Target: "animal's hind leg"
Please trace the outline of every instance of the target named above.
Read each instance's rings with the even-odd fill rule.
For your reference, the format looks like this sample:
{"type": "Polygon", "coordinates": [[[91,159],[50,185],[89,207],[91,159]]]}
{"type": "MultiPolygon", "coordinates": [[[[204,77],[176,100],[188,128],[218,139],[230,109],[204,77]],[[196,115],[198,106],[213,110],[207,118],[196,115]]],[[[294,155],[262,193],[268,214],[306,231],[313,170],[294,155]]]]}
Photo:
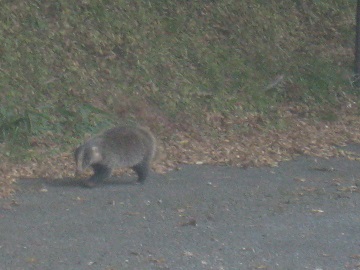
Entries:
{"type": "Polygon", "coordinates": [[[142,162],[132,167],[132,169],[136,172],[138,176],[138,180],[136,180],[140,183],[143,183],[148,175],[149,170],[149,166],[147,162],[142,162]]]}
{"type": "Polygon", "coordinates": [[[110,177],[112,172],[112,171],[109,167],[99,164],[94,164],[92,166],[94,173],[85,183],[86,186],[89,187],[93,187],[97,185],[100,182],[110,177]]]}

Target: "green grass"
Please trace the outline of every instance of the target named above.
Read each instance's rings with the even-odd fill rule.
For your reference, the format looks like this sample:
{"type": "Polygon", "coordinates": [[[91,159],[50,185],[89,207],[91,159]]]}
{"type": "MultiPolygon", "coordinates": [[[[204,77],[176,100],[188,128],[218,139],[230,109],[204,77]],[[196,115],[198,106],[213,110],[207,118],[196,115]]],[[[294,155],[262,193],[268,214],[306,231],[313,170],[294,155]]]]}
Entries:
{"type": "Polygon", "coordinates": [[[335,0],[307,1],[171,1],[120,0],[114,1],[63,1],[5,1],[0,12],[0,140],[13,146],[18,145],[25,149],[31,147],[30,138],[34,137],[69,145],[80,139],[84,133],[93,133],[116,122],[149,120],[150,113],[141,112],[142,108],[154,108],[172,122],[187,120],[196,124],[201,122],[205,112],[219,112],[225,114],[243,114],[254,111],[265,115],[269,109],[281,103],[291,101],[313,104],[336,102],[336,92],[351,91],[348,75],[351,75],[354,20],[356,1],[335,0]],[[284,83],[269,94],[264,89],[279,75],[284,75],[284,83]]]}

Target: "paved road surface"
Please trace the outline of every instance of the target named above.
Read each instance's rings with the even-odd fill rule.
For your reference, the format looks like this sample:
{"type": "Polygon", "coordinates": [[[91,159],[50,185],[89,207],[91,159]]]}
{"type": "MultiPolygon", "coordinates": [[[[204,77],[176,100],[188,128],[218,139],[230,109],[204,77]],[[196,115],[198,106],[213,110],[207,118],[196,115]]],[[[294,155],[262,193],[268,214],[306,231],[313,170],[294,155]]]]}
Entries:
{"type": "MultiPolygon", "coordinates": [[[[133,184],[134,176],[126,176],[121,179],[112,179],[96,189],[81,188],[74,179],[52,180],[23,180],[19,182],[20,190],[12,200],[0,200],[0,270],[58,269],[71,270],[172,269],[314,269],[360,269],[360,194],[356,185],[360,185],[360,162],[343,159],[318,160],[300,156],[297,160],[283,163],[278,168],[254,168],[248,169],[214,166],[185,166],[180,170],[163,176],[152,174],[144,186],[133,184]]],[[[349,148],[360,154],[360,146],[354,145],[349,148]]]]}

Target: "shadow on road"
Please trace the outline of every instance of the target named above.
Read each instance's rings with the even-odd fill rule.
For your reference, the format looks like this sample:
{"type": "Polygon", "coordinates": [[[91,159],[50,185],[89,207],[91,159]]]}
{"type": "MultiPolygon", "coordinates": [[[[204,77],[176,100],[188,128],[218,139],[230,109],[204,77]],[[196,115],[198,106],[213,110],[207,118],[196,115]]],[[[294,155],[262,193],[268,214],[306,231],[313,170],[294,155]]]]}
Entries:
{"type": "MultiPolygon", "coordinates": [[[[41,179],[23,178],[18,181],[18,187],[20,190],[35,189],[40,189],[45,186],[57,187],[62,188],[72,188],[77,187],[89,189],[90,188],[83,184],[86,178],[68,178],[46,179],[41,179]]],[[[137,181],[129,177],[113,177],[105,181],[101,182],[94,188],[108,186],[136,185],[138,185],[137,181]]]]}

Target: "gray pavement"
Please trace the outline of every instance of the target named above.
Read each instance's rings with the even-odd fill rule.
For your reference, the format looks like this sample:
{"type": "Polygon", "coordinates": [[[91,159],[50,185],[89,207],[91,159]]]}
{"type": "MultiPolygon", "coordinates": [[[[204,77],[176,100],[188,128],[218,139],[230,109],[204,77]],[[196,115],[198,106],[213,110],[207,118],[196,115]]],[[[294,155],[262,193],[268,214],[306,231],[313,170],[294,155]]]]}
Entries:
{"type": "MultiPolygon", "coordinates": [[[[336,158],[327,160],[310,157],[300,157],[293,161],[281,163],[277,168],[254,168],[246,169],[221,166],[183,166],[180,170],[164,175],[152,174],[144,185],[134,185],[135,175],[112,179],[94,189],[83,188],[73,179],[47,180],[42,179],[22,180],[18,183],[20,191],[11,199],[0,201],[0,270],[59,269],[70,270],[173,269],[324,269],[360,269],[360,192],[360,163],[343,158],[336,158]]],[[[360,146],[352,145],[347,148],[360,154],[360,146]]]]}

